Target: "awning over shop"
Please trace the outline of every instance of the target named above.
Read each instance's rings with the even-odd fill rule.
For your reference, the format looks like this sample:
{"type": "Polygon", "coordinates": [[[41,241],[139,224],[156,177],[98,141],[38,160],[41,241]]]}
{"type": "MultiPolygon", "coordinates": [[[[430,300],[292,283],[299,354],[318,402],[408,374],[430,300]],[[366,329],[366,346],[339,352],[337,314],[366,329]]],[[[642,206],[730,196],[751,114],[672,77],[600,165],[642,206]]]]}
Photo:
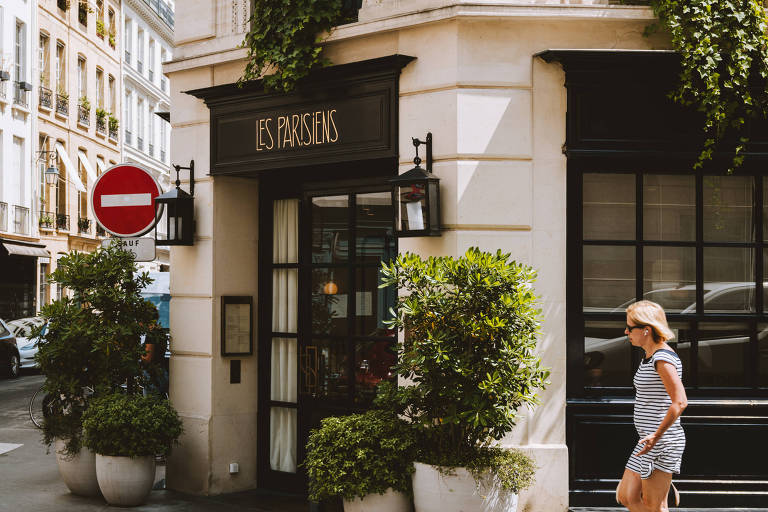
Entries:
{"type": "Polygon", "coordinates": [[[99,157],[97,157],[97,169],[99,174],[103,174],[106,170],[106,165],[103,159],[99,157]]]}
{"type": "Polygon", "coordinates": [[[37,244],[27,244],[17,243],[4,239],[0,239],[2,241],[0,244],[7,250],[9,255],[39,257],[50,258],[50,253],[44,248],[45,246],[37,244]]]}
{"type": "Polygon", "coordinates": [[[81,150],[78,150],[78,157],[85,169],[89,179],[92,185],[96,180],[97,176],[90,164],[88,160],[85,152],[81,150]]]}
{"type": "Polygon", "coordinates": [[[70,160],[65,149],[58,141],[55,146],[56,151],[63,163],[67,173],[67,179],[72,182],[77,190],[81,192],[86,192],[86,189],[78,176],[77,169],[70,160]]]}

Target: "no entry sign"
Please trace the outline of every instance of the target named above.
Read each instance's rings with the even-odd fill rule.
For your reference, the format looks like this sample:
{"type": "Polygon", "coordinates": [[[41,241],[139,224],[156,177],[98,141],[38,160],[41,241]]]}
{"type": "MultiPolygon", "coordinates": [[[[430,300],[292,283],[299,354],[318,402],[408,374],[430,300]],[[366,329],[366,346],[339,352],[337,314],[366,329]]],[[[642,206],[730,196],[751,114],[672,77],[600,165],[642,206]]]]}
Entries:
{"type": "MultiPolygon", "coordinates": [[[[154,199],[162,193],[160,186],[150,172],[138,164],[130,163],[113,166],[98,177],[91,190],[91,203],[94,216],[97,221],[105,230],[118,237],[136,237],[148,232],[156,223],[154,199]]],[[[158,216],[163,212],[159,211],[158,216]]]]}

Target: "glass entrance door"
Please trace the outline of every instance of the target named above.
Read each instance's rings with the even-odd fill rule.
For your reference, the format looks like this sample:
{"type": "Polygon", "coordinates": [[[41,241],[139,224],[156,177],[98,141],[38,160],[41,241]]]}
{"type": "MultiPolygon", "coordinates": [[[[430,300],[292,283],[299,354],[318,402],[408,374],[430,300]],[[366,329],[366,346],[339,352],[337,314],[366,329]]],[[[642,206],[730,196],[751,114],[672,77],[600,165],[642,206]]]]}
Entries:
{"type": "Polygon", "coordinates": [[[392,368],[396,361],[396,334],[383,325],[396,298],[396,289],[379,288],[381,263],[396,257],[396,242],[392,232],[393,212],[390,191],[346,192],[337,194],[307,195],[301,199],[272,200],[272,241],[269,292],[262,286],[262,304],[270,309],[271,331],[260,337],[261,383],[269,389],[262,389],[261,435],[268,438],[268,445],[263,444],[261,471],[267,473],[259,485],[299,492],[304,491],[304,480],[298,467],[305,455],[304,448],[310,429],[319,426],[321,418],[367,409],[374,395],[376,385],[382,380],[395,378],[392,368]]]}

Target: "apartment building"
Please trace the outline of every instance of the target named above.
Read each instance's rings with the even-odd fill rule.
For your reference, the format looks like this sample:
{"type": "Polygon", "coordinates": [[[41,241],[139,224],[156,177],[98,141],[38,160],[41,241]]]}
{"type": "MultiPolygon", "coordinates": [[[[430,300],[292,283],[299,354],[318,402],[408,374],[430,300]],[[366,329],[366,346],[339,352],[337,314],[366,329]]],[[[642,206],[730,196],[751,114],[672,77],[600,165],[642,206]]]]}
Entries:
{"type": "MultiPolygon", "coordinates": [[[[150,171],[164,189],[169,188],[170,142],[170,125],[169,121],[170,103],[168,80],[162,72],[161,65],[172,58],[174,19],[174,3],[162,0],[122,0],[122,18],[124,38],[122,59],[123,87],[123,161],[140,165],[150,171]]],[[[159,270],[166,267],[169,262],[169,250],[158,246],[156,261],[143,264],[142,268],[149,270],[159,270]]],[[[166,222],[160,222],[158,228],[162,230],[166,222]]],[[[165,239],[165,234],[161,231],[158,236],[165,239]]]]}
{"type": "MultiPolygon", "coordinates": [[[[39,271],[41,276],[55,269],[57,257],[71,250],[90,252],[95,249],[104,233],[97,227],[92,215],[89,195],[96,178],[109,167],[121,161],[120,125],[122,108],[120,59],[122,44],[122,31],[120,22],[121,0],[37,0],[36,58],[34,66],[37,95],[36,113],[38,121],[35,149],[37,153],[35,178],[39,188],[39,210],[34,222],[40,231],[40,240],[51,254],[51,263],[41,263],[39,271]],[[45,172],[52,167],[58,170],[58,176],[45,172]]],[[[45,303],[61,295],[61,290],[53,290],[42,281],[39,291],[39,303],[45,303]]]]}
{"type": "Polygon", "coordinates": [[[37,257],[46,254],[38,242],[38,231],[33,220],[36,206],[35,201],[37,186],[32,162],[36,144],[33,137],[35,125],[33,83],[34,79],[33,62],[36,27],[34,0],[1,0],[0,5],[0,318],[6,319],[34,314],[36,305],[37,269],[37,257]]]}

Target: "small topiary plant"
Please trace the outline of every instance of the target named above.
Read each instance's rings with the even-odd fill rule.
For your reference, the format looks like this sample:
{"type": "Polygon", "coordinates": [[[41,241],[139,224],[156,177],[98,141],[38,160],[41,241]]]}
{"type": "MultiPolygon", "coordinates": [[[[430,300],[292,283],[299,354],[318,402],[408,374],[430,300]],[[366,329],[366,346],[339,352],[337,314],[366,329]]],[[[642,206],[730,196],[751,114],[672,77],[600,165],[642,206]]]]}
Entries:
{"type": "Polygon", "coordinates": [[[93,399],[83,415],[83,444],[96,453],[108,456],[138,457],[160,455],[168,455],[183,431],[182,422],[168,400],[155,395],[130,395],[118,392],[93,399]]]}
{"type": "Polygon", "coordinates": [[[407,494],[411,493],[411,476],[417,443],[412,426],[397,417],[392,411],[373,410],[365,413],[339,417],[323,418],[321,427],[311,432],[307,445],[307,456],[304,463],[309,477],[309,496],[312,501],[319,502],[328,498],[339,497],[348,500],[372,494],[382,494],[390,488],[407,494]]]}

